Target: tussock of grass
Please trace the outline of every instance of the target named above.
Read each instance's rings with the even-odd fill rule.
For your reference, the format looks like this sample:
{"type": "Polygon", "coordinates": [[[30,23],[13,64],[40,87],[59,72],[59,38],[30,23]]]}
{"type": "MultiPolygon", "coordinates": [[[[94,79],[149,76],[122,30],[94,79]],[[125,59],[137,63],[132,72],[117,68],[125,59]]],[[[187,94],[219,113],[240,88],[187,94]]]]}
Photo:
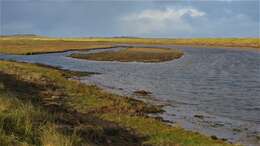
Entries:
{"type": "Polygon", "coordinates": [[[73,142],[78,139],[77,136],[72,137],[72,136],[63,135],[63,134],[57,131],[55,127],[45,123],[48,121],[52,121],[53,119],[52,115],[46,112],[42,109],[38,107],[34,107],[31,103],[25,103],[20,101],[16,98],[6,95],[0,94],[0,102],[6,104],[1,104],[2,109],[0,112],[0,145],[7,145],[5,146],[12,145],[37,145],[52,146],[61,145],[68,146],[72,146],[73,142]]]}
{"type": "MultiPolygon", "coordinates": [[[[57,126],[56,126],[52,124],[46,124],[46,125],[41,127],[42,131],[40,138],[41,141],[43,146],[73,146],[79,144],[80,144],[81,140],[76,134],[77,133],[74,133],[70,136],[64,135],[60,133],[55,130],[57,126]]],[[[85,146],[88,146],[88,144],[85,144],[85,146]]]]}
{"type": "Polygon", "coordinates": [[[96,53],[86,54],[75,54],[69,55],[74,58],[75,58],[91,60],[102,61],[114,61],[129,62],[133,61],[140,62],[159,62],[168,61],[179,58],[184,54],[182,52],[174,49],[154,48],[128,48],[118,51],[108,51],[96,53]]]}
{"type": "Polygon", "coordinates": [[[0,61],[0,145],[63,145],[67,146],[76,145],[99,145],[104,146],[111,145],[115,146],[156,145],[184,145],[190,146],[219,145],[223,146],[230,145],[218,140],[213,140],[208,137],[181,129],[182,128],[168,126],[156,119],[147,117],[147,113],[160,111],[160,108],[126,97],[116,95],[105,92],[94,86],[90,86],[79,83],[78,81],[68,80],[65,72],[54,69],[31,64],[0,61]]]}

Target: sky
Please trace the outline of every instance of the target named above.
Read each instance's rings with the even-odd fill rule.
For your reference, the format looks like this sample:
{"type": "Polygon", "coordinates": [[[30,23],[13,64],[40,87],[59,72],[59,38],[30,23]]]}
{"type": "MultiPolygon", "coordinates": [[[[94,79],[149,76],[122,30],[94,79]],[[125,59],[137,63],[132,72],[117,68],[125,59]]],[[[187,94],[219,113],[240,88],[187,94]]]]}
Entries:
{"type": "Polygon", "coordinates": [[[183,0],[155,1],[143,0],[139,1],[135,0],[123,0],[119,1],[99,0],[94,1],[84,0],[0,0],[0,25],[0,35],[23,34],[33,34],[57,37],[113,37],[120,36],[164,38],[181,38],[214,37],[260,37],[260,0],[183,0]]]}

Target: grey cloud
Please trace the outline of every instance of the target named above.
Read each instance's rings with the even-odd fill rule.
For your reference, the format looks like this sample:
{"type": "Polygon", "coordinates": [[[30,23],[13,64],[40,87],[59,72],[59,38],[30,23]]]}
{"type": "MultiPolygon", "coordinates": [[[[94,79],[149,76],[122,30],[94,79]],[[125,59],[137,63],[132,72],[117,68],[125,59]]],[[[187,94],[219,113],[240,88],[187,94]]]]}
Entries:
{"type": "Polygon", "coordinates": [[[184,1],[173,1],[159,2],[155,1],[149,2],[145,1],[141,2],[135,1],[98,1],[76,0],[1,0],[0,4],[1,10],[1,34],[31,33],[43,35],[58,36],[120,36],[163,37],[259,37],[259,1],[232,1],[228,2],[222,1],[214,1],[210,2],[204,1],[195,2],[190,0],[184,1]],[[181,17],[181,20],[176,21],[166,18],[163,23],[157,24],[152,19],[138,20],[133,20],[123,21],[122,17],[148,10],[164,11],[167,7],[173,7],[177,9],[188,8],[192,8],[198,11],[207,14],[195,18],[191,17],[190,12],[181,17]]]}

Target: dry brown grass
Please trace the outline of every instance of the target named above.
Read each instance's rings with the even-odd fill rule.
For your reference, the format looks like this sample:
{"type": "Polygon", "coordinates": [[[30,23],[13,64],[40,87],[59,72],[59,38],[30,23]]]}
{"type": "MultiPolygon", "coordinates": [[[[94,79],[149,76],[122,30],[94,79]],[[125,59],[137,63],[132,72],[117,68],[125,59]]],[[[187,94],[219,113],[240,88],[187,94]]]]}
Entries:
{"type": "Polygon", "coordinates": [[[76,41],[80,41],[107,42],[119,44],[135,44],[156,45],[176,45],[193,46],[197,46],[201,47],[201,46],[209,48],[212,47],[217,48],[221,48],[225,47],[226,48],[230,48],[249,49],[260,50],[260,38],[184,38],[171,39],[157,38],[131,38],[124,37],[120,38],[64,38],[64,40],[76,41]]]}
{"type": "Polygon", "coordinates": [[[60,52],[72,50],[80,50],[102,48],[112,47],[113,46],[107,43],[93,42],[84,42],[74,41],[54,40],[44,40],[38,39],[40,40],[30,39],[0,39],[0,53],[15,54],[27,54],[25,55],[44,53],[56,52],[60,52]]]}
{"type": "Polygon", "coordinates": [[[109,51],[97,53],[87,54],[72,54],[71,57],[75,58],[92,60],[101,61],[114,61],[129,62],[133,61],[140,62],[159,62],[168,61],[179,58],[184,54],[182,52],[175,49],[155,48],[128,48],[118,51],[109,51]]]}
{"type": "Polygon", "coordinates": [[[133,44],[156,45],[176,45],[193,46],[216,47],[229,47],[243,49],[249,49],[260,50],[260,38],[204,38],[182,39],[169,39],[155,38],[151,39],[147,38],[55,38],[38,36],[30,35],[18,35],[16,36],[0,36],[0,53],[15,54],[32,54],[54,52],[59,52],[71,50],[80,50],[96,48],[102,48],[111,47],[111,45],[120,44],[133,44]]]}

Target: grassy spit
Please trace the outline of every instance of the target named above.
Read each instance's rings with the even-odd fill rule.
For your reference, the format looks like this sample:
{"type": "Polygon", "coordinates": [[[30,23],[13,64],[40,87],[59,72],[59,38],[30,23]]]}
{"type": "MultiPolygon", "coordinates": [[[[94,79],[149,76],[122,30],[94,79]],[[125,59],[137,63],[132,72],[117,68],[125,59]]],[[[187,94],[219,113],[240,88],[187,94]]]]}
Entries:
{"type": "Polygon", "coordinates": [[[156,45],[177,45],[194,46],[217,47],[231,47],[243,49],[248,49],[253,48],[256,50],[260,50],[260,38],[207,38],[185,39],[165,39],[157,38],[159,39],[137,38],[78,38],[55,38],[36,36],[31,35],[27,36],[20,35],[16,36],[0,36],[0,53],[17,54],[32,54],[54,52],[58,52],[72,50],[81,50],[97,48],[103,48],[110,47],[116,44],[133,44],[156,45]]]}
{"type": "Polygon", "coordinates": [[[82,59],[92,60],[101,61],[114,61],[129,62],[133,61],[140,62],[159,62],[168,61],[179,58],[184,54],[180,51],[172,49],[158,48],[126,48],[128,49],[124,49],[117,51],[108,51],[96,53],[86,54],[71,54],[70,57],[82,59]]]}
{"type": "Polygon", "coordinates": [[[33,145],[56,146],[89,145],[120,146],[124,145],[128,146],[143,145],[174,146],[174,145],[191,146],[224,146],[231,145],[219,140],[215,140],[197,133],[187,131],[177,126],[175,127],[169,126],[154,118],[148,117],[146,113],[157,112],[161,111],[160,108],[126,97],[116,95],[105,92],[94,86],[86,85],[74,80],[67,79],[78,74],[60,70],[53,68],[49,68],[33,64],[23,63],[19,63],[4,61],[0,61],[0,145],[33,145]]]}

